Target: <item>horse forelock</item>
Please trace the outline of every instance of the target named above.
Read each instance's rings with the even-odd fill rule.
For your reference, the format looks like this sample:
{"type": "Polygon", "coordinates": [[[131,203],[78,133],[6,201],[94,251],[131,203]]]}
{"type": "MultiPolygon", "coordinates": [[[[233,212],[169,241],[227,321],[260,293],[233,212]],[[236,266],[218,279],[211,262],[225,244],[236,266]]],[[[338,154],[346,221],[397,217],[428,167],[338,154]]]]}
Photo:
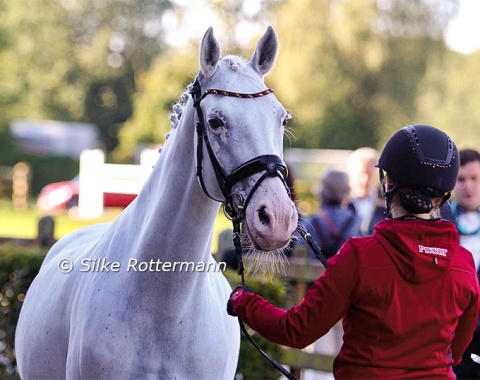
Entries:
{"type": "Polygon", "coordinates": [[[233,71],[238,73],[242,71],[242,67],[246,65],[246,62],[243,58],[238,56],[228,55],[223,58],[219,61],[219,65],[225,66],[229,69],[233,71]]]}

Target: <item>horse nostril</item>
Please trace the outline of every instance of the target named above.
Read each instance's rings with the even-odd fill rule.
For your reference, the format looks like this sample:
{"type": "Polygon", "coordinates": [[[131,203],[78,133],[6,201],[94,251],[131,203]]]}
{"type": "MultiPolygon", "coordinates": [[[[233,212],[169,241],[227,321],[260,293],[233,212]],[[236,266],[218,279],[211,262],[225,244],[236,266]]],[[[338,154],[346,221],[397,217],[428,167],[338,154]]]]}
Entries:
{"type": "Polygon", "coordinates": [[[266,209],[265,205],[258,210],[258,213],[260,222],[264,225],[268,225],[270,223],[270,219],[265,210],[266,209]]]}

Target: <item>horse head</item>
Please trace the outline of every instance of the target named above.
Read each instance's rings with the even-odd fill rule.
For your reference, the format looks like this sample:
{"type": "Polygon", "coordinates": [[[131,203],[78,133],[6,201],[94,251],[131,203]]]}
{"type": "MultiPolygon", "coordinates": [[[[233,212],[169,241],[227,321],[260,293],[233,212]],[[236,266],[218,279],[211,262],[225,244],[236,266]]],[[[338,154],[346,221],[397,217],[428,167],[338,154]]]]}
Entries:
{"type": "Polygon", "coordinates": [[[283,161],[283,137],[289,114],[276,98],[272,90],[266,87],[264,80],[275,64],[278,48],[278,39],[273,27],[268,27],[267,31],[259,41],[251,58],[247,61],[237,56],[229,55],[222,58],[220,46],[213,33],[212,27],[208,29],[202,41],[200,51],[200,70],[192,89],[197,115],[197,172],[204,192],[211,198],[222,201],[232,218],[242,218],[244,235],[250,244],[252,253],[278,252],[287,246],[298,224],[298,213],[285,185],[286,167],[283,161]]]}

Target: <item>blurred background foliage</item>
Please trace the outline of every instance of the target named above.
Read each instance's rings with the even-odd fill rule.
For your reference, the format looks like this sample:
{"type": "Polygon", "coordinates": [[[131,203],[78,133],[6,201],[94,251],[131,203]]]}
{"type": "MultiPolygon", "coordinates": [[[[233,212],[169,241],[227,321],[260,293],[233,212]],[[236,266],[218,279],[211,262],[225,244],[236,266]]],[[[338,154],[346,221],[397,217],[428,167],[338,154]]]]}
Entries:
{"type": "MultiPolygon", "coordinates": [[[[447,131],[460,147],[480,147],[480,87],[476,78],[480,77],[480,50],[468,55],[449,50],[444,39],[447,26],[458,10],[458,0],[16,0],[0,0],[0,166],[11,166],[20,161],[27,161],[33,169],[32,195],[36,195],[45,183],[70,179],[78,172],[78,162],[64,157],[35,157],[18,150],[8,128],[13,119],[77,121],[96,124],[109,161],[129,162],[139,144],[161,144],[170,128],[169,113],[172,105],[195,76],[198,69],[198,47],[203,34],[211,24],[225,54],[240,53],[248,59],[268,24],[273,25],[279,35],[280,49],[277,64],[266,82],[294,116],[290,126],[295,137],[285,140],[286,147],[348,149],[369,146],[381,149],[387,138],[398,128],[411,123],[432,124],[447,131]],[[195,34],[181,33],[181,26],[194,26],[195,34]]],[[[18,312],[17,301],[38,268],[41,259],[25,273],[18,273],[17,262],[8,260],[14,256],[0,254],[0,265],[7,275],[0,279],[0,294],[9,294],[1,309],[0,344],[14,335],[4,325],[14,325],[18,312]]],[[[248,379],[250,373],[270,378],[269,369],[258,357],[258,363],[242,353],[240,369],[248,379]]],[[[287,290],[274,286],[271,294],[265,296],[282,304],[287,290]]],[[[276,346],[267,350],[276,358],[281,354],[276,346]]],[[[238,280],[234,273],[229,279],[235,284],[238,280]]],[[[266,285],[259,282],[258,287],[265,291],[266,285]]]]}
{"type": "MultiPolygon", "coordinates": [[[[267,79],[268,85],[275,88],[276,95],[294,115],[291,126],[295,139],[285,139],[288,147],[354,149],[365,145],[381,148],[388,137],[397,129],[409,123],[424,123],[436,125],[451,134],[459,146],[474,146],[480,142],[478,135],[480,87],[472,80],[480,75],[479,51],[466,55],[449,50],[444,40],[445,29],[458,10],[458,0],[239,0],[205,0],[194,2],[182,0],[58,0],[14,1],[0,0],[0,137],[7,146],[9,121],[15,118],[65,120],[93,123],[98,126],[103,146],[112,160],[127,162],[138,144],[161,144],[170,127],[169,110],[187,84],[192,82],[198,69],[198,47],[201,37],[180,35],[171,32],[182,25],[198,23],[200,36],[211,23],[225,53],[240,53],[249,58],[256,42],[269,23],[275,27],[280,39],[280,51],[276,67],[267,79]],[[192,12],[192,4],[199,7],[192,12]]],[[[0,153],[0,164],[6,164],[11,154],[0,153]]]]}
{"type": "Polygon", "coordinates": [[[15,330],[22,304],[29,286],[38,272],[46,252],[45,248],[31,247],[17,247],[8,245],[0,245],[0,349],[0,378],[5,380],[10,379],[20,379],[16,373],[16,363],[14,349],[14,344],[15,330]]]}

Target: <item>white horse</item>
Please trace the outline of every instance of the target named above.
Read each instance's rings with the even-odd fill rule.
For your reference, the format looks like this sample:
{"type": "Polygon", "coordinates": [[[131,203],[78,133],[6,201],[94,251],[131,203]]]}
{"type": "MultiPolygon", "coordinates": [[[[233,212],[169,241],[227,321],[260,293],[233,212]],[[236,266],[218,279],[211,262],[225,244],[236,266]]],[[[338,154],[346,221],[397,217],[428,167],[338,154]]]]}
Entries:
{"type": "Polygon", "coordinates": [[[269,27],[248,62],[236,56],[220,57],[220,47],[210,27],[202,40],[200,52],[200,70],[191,92],[196,101],[190,98],[182,108],[183,112],[165,145],[157,164],[136,200],[111,223],[91,226],[68,235],[55,244],[48,254],[24,301],[16,333],[16,351],[19,373],[23,379],[132,379],[233,379],[236,370],[240,338],[237,320],[227,315],[226,305],[231,289],[222,273],[214,266],[202,272],[202,267],[211,262],[211,241],[219,204],[215,199],[225,202],[228,212],[235,218],[240,217],[254,249],[272,253],[286,246],[297,226],[298,214],[284,184],[282,153],[284,124],[288,114],[264,83],[263,78],[274,66],[278,48],[278,39],[273,28],[269,27]]]}

